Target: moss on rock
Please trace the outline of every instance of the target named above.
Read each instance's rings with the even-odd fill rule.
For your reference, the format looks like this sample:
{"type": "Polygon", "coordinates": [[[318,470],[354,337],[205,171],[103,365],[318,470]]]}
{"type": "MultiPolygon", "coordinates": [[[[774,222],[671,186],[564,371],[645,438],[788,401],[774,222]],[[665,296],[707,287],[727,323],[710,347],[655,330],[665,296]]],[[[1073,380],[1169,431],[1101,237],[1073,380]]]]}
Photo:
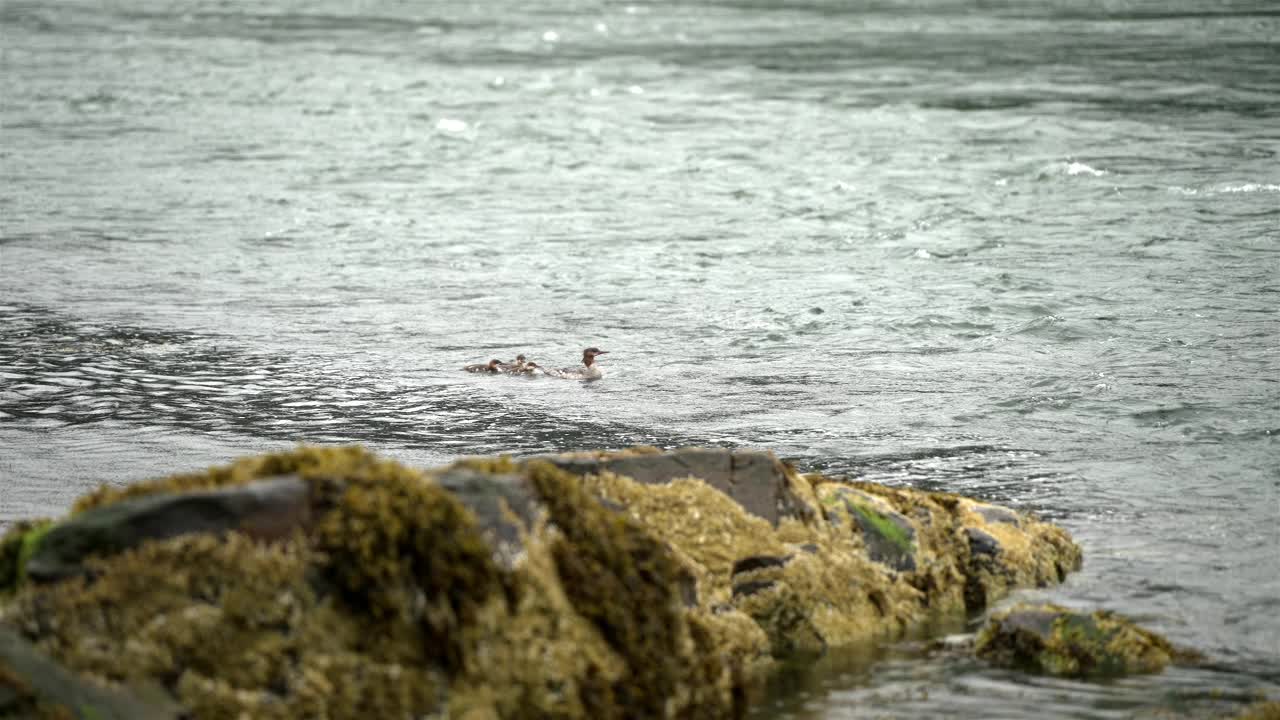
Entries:
{"type": "Polygon", "coordinates": [[[697,652],[678,588],[685,569],[668,546],[630,517],[606,509],[580,486],[577,478],[541,462],[528,465],[531,481],[545,504],[550,519],[561,536],[552,545],[553,558],[567,595],[578,613],[593,623],[610,647],[625,660],[629,673],[626,681],[597,689],[602,704],[610,700],[632,717],[724,717],[732,714],[732,696],[727,692],[731,673],[717,653],[697,652]]]}
{"type": "Polygon", "coordinates": [[[0,539],[0,597],[13,592],[24,582],[26,565],[38,545],[40,540],[53,524],[50,520],[17,521],[0,539]]]}
{"type": "Polygon", "coordinates": [[[1105,611],[1082,613],[1054,605],[1027,605],[1023,604],[993,616],[975,640],[975,655],[996,665],[1051,675],[1074,677],[1102,677],[1159,672],[1175,659],[1183,655],[1164,638],[1137,625],[1117,614],[1105,611]]]}
{"type": "MultiPolygon", "coordinates": [[[[949,496],[803,475],[767,454],[704,450],[667,454],[653,448],[569,455],[562,463],[475,457],[438,470],[418,472],[356,448],[303,448],[124,487],[101,487],[75,504],[79,514],[150,495],[204,491],[288,475],[307,512],[285,513],[270,534],[219,530],[98,549],[70,579],[22,585],[0,617],[69,668],[104,684],[156,681],[197,718],[380,717],[527,718],[723,718],[742,713],[746,686],[775,657],[821,654],[826,648],[896,637],[946,614],[982,605],[1015,586],[1055,581],[1079,563],[1079,550],[1062,531],[1008,510],[949,496]],[[717,469],[721,489],[680,473],[696,466],[717,469]],[[650,473],[642,483],[609,468],[650,473]]],[[[0,539],[0,589],[16,587],[40,530],[23,526],[0,539]]]]}

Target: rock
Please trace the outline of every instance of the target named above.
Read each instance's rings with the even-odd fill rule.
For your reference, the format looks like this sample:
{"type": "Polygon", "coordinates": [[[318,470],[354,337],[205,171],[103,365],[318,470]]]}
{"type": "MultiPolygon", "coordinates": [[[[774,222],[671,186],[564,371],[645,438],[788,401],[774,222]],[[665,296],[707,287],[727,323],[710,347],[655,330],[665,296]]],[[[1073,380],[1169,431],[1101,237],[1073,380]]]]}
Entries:
{"type": "Polygon", "coordinates": [[[694,477],[719,490],[739,503],[748,512],[777,526],[783,518],[811,519],[816,512],[796,491],[786,467],[770,453],[721,449],[686,448],[669,452],[644,454],[632,453],[619,453],[588,456],[576,455],[542,456],[534,459],[549,461],[564,471],[579,475],[597,474],[607,472],[628,477],[642,484],[665,484],[679,478],[694,477]]]}
{"type": "Polygon", "coordinates": [[[793,556],[788,555],[786,556],[752,556],[741,559],[735,562],[731,570],[731,575],[735,575],[765,568],[774,567],[781,567],[791,560],[793,556]]]}
{"type": "Polygon", "coordinates": [[[734,601],[736,606],[754,620],[764,631],[769,641],[770,650],[775,658],[814,658],[826,654],[829,644],[814,623],[812,615],[813,606],[786,584],[772,581],[750,581],[734,586],[734,601]]]}
{"type": "Polygon", "coordinates": [[[489,474],[464,468],[452,468],[433,478],[443,487],[448,490],[475,515],[500,564],[510,570],[523,551],[521,532],[530,529],[542,511],[536,495],[523,475],[511,473],[489,474]],[[508,512],[514,514],[523,528],[513,522],[508,512]]]}
{"type": "Polygon", "coordinates": [[[975,655],[995,665],[1042,674],[1072,677],[1104,677],[1159,672],[1181,654],[1164,638],[1140,627],[1120,616],[1106,611],[1084,613],[1053,605],[1031,605],[1023,604],[992,616],[976,638],[975,655]]]}
{"type": "MultiPolygon", "coordinates": [[[[1016,587],[1056,581],[1079,563],[1079,549],[1060,528],[958,496],[800,475],[767,453],[693,449],[665,453],[643,449],[537,459],[475,458],[425,472],[405,467],[356,448],[303,448],[238,460],[229,466],[121,487],[103,487],[78,501],[78,512],[57,525],[23,527],[0,538],[0,581],[26,573],[35,578],[8,597],[0,624],[17,629],[80,678],[128,686],[159,680],[194,718],[383,717],[731,717],[741,712],[746,682],[777,659],[818,656],[828,648],[894,640],[928,624],[941,613],[963,612],[969,587],[983,604],[1016,587]]],[[[13,689],[0,692],[0,705],[25,701],[13,689]]]]}
{"type": "Polygon", "coordinates": [[[971,554],[977,556],[987,556],[994,559],[999,556],[1001,549],[999,541],[987,532],[977,528],[964,528],[971,554]]]}
{"type": "Polygon", "coordinates": [[[834,524],[839,525],[847,521],[857,528],[865,545],[870,559],[883,564],[897,571],[912,571],[916,570],[915,551],[916,528],[907,517],[891,508],[884,500],[853,488],[829,483],[821,486],[820,498],[829,520],[834,524]]]}
{"type": "Polygon", "coordinates": [[[26,577],[39,582],[55,581],[82,573],[84,560],[91,556],[108,556],[134,547],[145,541],[163,539],[191,533],[218,533],[236,530],[259,539],[282,540],[310,520],[309,487],[298,477],[280,477],[229,488],[148,496],[87,510],[49,529],[38,541],[25,566],[26,577]]]}
{"type": "MultiPolygon", "coordinates": [[[[171,701],[160,697],[152,704],[119,690],[110,691],[87,682],[49,658],[15,632],[0,626],[0,717],[54,717],[81,720],[165,720],[180,717],[177,709],[171,701]]],[[[163,691],[157,689],[154,695],[161,695],[163,691]]]]}
{"type": "Polygon", "coordinates": [[[1005,507],[985,504],[973,503],[973,510],[989,523],[1003,523],[1015,525],[1020,525],[1021,519],[1017,512],[1005,507]]]}

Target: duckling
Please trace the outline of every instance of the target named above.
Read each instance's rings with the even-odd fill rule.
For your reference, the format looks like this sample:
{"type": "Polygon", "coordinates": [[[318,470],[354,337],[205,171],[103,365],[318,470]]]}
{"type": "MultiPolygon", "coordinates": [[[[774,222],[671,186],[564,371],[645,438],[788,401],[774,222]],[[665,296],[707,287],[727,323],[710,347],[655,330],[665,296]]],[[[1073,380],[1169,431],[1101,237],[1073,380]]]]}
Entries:
{"type": "Polygon", "coordinates": [[[497,359],[492,359],[486,364],[474,364],[465,366],[462,370],[472,373],[497,373],[501,372],[501,361],[497,359]]]}
{"type": "Polygon", "coordinates": [[[509,374],[518,374],[522,373],[525,367],[526,361],[525,355],[519,353],[513,361],[500,364],[500,371],[509,374]]]}

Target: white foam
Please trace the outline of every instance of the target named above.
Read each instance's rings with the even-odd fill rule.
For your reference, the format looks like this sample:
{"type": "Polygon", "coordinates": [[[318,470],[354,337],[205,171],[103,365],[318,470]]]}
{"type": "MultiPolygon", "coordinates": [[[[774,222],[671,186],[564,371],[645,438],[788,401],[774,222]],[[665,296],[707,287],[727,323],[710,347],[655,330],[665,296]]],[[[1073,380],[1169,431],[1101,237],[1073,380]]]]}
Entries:
{"type": "Polygon", "coordinates": [[[462,120],[454,118],[445,118],[441,117],[437,122],[435,126],[436,130],[447,133],[456,134],[465,132],[468,128],[468,123],[462,120]]]}
{"type": "Polygon", "coordinates": [[[1066,166],[1066,173],[1073,176],[1078,175],[1102,176],[1107,174],[1106,171],[1096,169],[1086,164],[1075,161],[1073,161],[1066,166]]]}
{"type": "Polygon", "coordinates": [[[1276,192],[1280,192],[1280,184],[1247,183],[1239,185],[1228,185],[1220,188],[1217,192],[1228,193],[1276,192]]]}

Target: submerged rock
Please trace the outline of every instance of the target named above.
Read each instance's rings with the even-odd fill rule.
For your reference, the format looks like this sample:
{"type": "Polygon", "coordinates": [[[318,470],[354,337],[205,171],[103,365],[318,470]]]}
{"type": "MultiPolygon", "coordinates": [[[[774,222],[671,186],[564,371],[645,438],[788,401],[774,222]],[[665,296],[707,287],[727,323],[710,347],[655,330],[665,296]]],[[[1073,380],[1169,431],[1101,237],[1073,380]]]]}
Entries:
{"type": "Polygon", "coordinates": [[[1188,655],[1177,650],[1164,638],[1116,614],[1104,611],[1084,613],[1053,605],[1032,605],[1022,604],[993,616],[975,640],[975,655],[995,665],[1037,673],[1074,677],[1101,677],[1160,672],[1171,662],[1188,655]]]}
{"type": "Polygon", "coordinates": [[[0,627],[10,627],[77,676],[113,687],[156,683],[194,718],[400,717],[724,718],[742,714],[746,687],[777,658],[816,657],[831,647],[897,637],[941,613],[960,613],[1016,587],[1052,582],[1079,564],[1079,550],[1062,530],[1011,511],[949,495],[801,475],[768,453],[694,449],[665,453],[649,449],[516,460],[475,458],[425,472],[406,468],[355,448],[307,448],[240,460],[230,466],[91,493],[58,525],[21,527],[0,540],[0,587],[19,588],[0,612],[0,627]]]}

